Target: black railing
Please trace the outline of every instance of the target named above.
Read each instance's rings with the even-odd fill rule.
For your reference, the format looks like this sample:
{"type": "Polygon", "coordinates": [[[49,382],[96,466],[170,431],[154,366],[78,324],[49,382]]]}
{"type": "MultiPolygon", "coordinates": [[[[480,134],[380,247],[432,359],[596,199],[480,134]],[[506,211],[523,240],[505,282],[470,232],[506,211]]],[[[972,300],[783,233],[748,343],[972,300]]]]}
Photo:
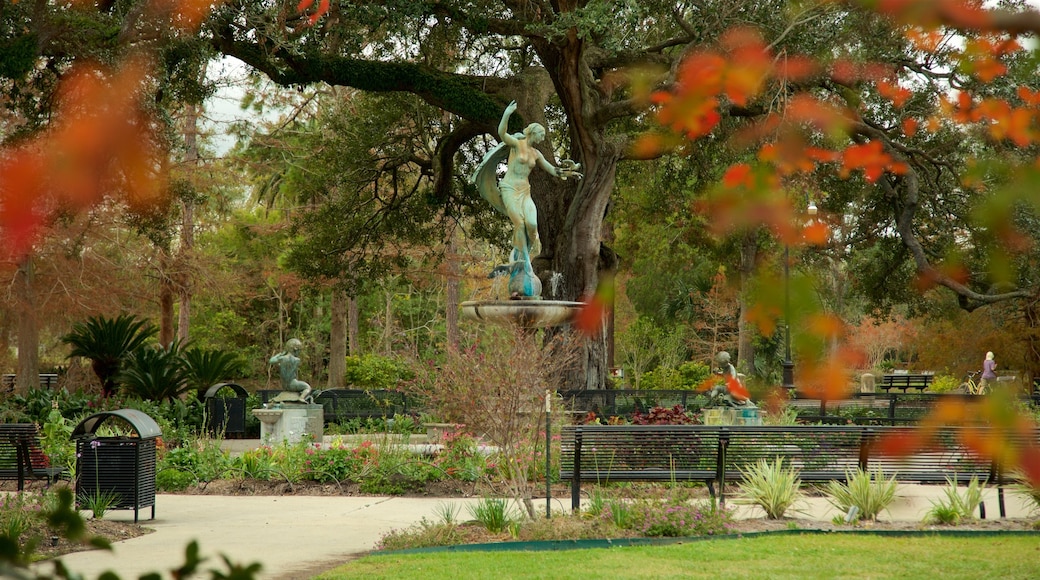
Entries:
{"type": "MultiPolygon", "coordinates": [[[[331,389],[320,392],[314,399],[314,403],[324,405],[324,423],[342,423],[353,419],[378,418],[391,418],[397,415],[415,414],[421,411],[421,405],[417,398],[411,397],[400,391],[388,390],[331,389]]],[[[262,403],[266,403],[282,391],[278,390],[259,390],[257,393],[260,397],[262,403]]]]}
{"type": "MultiPolygon", "coordinates": [[[[967,402],[978,400],[978,396],[956,393],[913,393],[890,392],[886,393],[853,393],[841,400],[824,400],[795,395],[786,405],[797,413],[797,420],[802,423],[877,425],[907,425],[916,423],[926,416],[939,401],[957,399],[967,402]]],[[[598,419],[605,422],[616,416],[629,422],[636,412],[645,413],[655,407],[673,407],[680,404],[689,412],[700,412],[709,400],[702,392],[681,390],[576,390],[560,392],[576,419],[593,412],[598,419]]],[[[1024,402],[1040,407],[1040,392],[1034,392],[1031,396],[1020,398],[1024,402]]]]}
{"type": "MultiPolygon", "coordinates": [[[[939,401],[954,398],[966,401],[978,400],[977,396],[957,394],[891,392],[871,394],[855,393],[842,400],[827,401],[797,396],[786,404],[797,413],[797,422],[806,423],[873,425],[909,425],[919,422],[939,401]]],[[[567,390],[560,393],[570,414],[577,422],[590,413],[605,423],[613,416],[628,422],[638,413],[646,413],[656,407],[670,408],[680,405],[688,412],[699,413],[708,402],[707,396],[701,392],[686,390],[567,390]]],[[[325,406],[325,423],[340,423],[359,418],[392,418],[395,414],[418,415],[424,411],[422,400],[399,391],[388,390],[333,389],[320,392],[314,401],[325,406]]],[[[261,402],[267,402],[281,391],[277,390],[259,390],[261,402]]],[[[1025,396],[1022,400],[1040,407],[1040,393],[1035,393],[1031,398],[1025,396]]]]}

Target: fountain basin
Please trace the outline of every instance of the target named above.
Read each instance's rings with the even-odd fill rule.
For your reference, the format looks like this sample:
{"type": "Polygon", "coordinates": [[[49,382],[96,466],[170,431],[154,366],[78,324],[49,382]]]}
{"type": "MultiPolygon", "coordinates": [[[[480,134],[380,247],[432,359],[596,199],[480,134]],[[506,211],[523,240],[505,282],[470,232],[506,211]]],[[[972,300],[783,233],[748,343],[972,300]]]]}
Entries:
{"type": "Polygon", "coordinates": [[[463,318],[475,321],[518,326],[526,328],[535,328],[559,326],[568,323],[574,315],[586,303],[582,302],[547,300],[497,300],[493,301],[468,301],[461,304],[463,318]]]}

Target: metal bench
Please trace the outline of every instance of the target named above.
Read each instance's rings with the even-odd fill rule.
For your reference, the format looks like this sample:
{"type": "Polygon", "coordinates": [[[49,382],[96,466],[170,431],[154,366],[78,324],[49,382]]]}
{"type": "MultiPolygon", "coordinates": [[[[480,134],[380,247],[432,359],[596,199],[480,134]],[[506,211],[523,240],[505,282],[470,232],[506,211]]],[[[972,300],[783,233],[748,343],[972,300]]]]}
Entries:
{"type": "Polygon", "coordinates": [[[17,490],[24,490],[25,482],[30,479],[46,480],[48,485],[67,475],[64,469],[50,466],[48,459],[41,448],[36,425],[29,423],[17,423],[13,424],[0,424],[0,480],[17,481],[17,490]]]}
{"type": "MultiPolygon", "coordinates": [[[[948,477],[964,484],[976,476],[980,482],[997,483],[1001,517],[1005,514],[1002,485],[1004,476],[993,461],[980,457],[964,446],[957,428],[940,429],[927,448],[911,455],[898,457],[883,454],[875,443],[884,435],[910,435],[914,428],[846,425],[753,426],[655,425],[585,425],[563,427],[561,442],[561,480],[571,482],[572,509],[580,510],[580,487],[582,482],[652,481],[665,482],[700,481],[707,485],[710,495],[725,503],[725,482],[741,481],[741,471],[764,459],[783,458],[786,464],[797,469],[803,483],[844,481],[850,471],[879,469],[887,476],[895,476],[899,481],[917,483],[945,483],[948,477]]],[[[1009,445],[1035,445],[1040,438],[1033,432],[1031,441],[1009,439],[1009,445]]]]}
{"type": "Polygon", "coordinates": [[[878,389],[888,392],[892,389],[899,389],[905,392],[910,389],[915,389],[923,392],[931,383],[934,375],[928,374],[885,374],[877,385],[878,389]]]}

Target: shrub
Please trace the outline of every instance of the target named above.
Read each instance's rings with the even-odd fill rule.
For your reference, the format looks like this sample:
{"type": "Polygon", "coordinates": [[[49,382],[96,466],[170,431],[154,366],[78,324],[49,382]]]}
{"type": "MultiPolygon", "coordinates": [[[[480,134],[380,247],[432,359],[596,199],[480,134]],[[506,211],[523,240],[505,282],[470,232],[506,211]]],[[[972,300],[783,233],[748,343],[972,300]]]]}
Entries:
{"type": "Polygon", "coordinates": [[[872,473],[857,469],[855,472],[846,472],[847,482],[833,481],[828,482],[826,489],[829,503],[843,513],[848,513],[851,507],[856,507],[858,520],[873,520],[894,501],[897,484],[894,476],[886,480],[879,468],[872,473]]]}
{"type": "Polygon", "coordinates": [[[354,388],[368,390],[388,390],[395,389],[402,382],[411,380],[415,375],[407,363],[398,358],[371,354],[366,354],[361,356],[348,356],[346,360],[346,383],[354,388]]]}
{"type": "MultiPolygon", "coordinates": [[[[568,342],[563,336],[544,346],[536,336],[517,328],[503,329],[485,326],[482,330],[484,343],[478,347],[448,351],[439,366],[431,362],[416,363],[416,380],[408,386],[411,393],[424,398],[430,413],[445,422],[462,424],[499,450],[497,466],[508,494],[524,507],[528,517],[532,519],[537,515],[532,499],[536,484],[532,477],[538,470],[538,452],[543,444],[546,419],[544,412],[546,393],[554,391],[578,354],[579,342],[568,342]]],[[[565,413],[552,413],[552,419],[562,423],[565,413]]]]}
{"type": "Polygon", "coordinates": [[[932,502],[932,507],[926,515],[925,520],[948,525],[956,524],[963,519],[974,519],[975,511],[981,502],[984,485],[980,484],[977,477],[973,476],[966,488],[963,495],[959,492],[956,480],[947,476],[948,487],[944,490],[945,498],[932,502]]]}
{"type": "Polygon", "coordinates": [[[936,374],[933,378],[927,389],[927,392],[944,393],[953,391],[960,387],[961,381],[954,377],[949,375],[940,375],[936,374]]]}
{"type": "Polygon", "coordinates": [[[499,533],[506,530],[516,519],[509,507],[508,501],[500,498],[481,498],[476,504],[468,507],[469,512],[472,518],[478,522],[490,532],[495,533],[499,533]]]}
{"type": "Polygon", "coordinates": [[[670,408],[659,407],[654,407],[644,414],[636,410],[632,416],[631,423],[635,425],[668,425],[691,424],[696,422],[688,411],[681,405],[676,405],[670,408]]]}
{"type": "Polygon", "coordinates": [[[692,503],[682,498],[670,498],[659,502],[644,501],[637,504],[642,510],[635,516],[642,535],[649,537],[675,537],[713,535],[727,533],[731,520],[731,514],[707,502],[692,503]]]}
{"type": "Polygon", "coordinates": [[[168,468],[156,472],[156,489],[161,492],[173,492],[182,491],[192,486],[197,484],[198,481],[193,473],[174,468],[168,468]]]}
{"type": "Polygon", "coordinates": [[[765,511],[767,518],[780,519],[793,504],[801,499],[802,495],[800,488],[801,483],[796,469],[784,466],[782,457],[777,456],[773,462],[763,459],[756,464],[747,468],[741,468],[742,480],[739,486],[740,493],[745,497],[740,502],[758,506],[765,511]]]}

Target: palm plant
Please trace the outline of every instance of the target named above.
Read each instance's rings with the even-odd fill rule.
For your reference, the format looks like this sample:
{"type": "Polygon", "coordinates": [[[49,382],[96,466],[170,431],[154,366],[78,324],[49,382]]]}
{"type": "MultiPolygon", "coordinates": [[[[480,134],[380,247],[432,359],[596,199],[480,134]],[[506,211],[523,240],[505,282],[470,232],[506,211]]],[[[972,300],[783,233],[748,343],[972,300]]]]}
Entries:
{"type": "Polygon", "coordinates": [[[187,375],[180,354],[180,344],[175,341],[167,348],[147,346],[140,347],[127,358],[123,369],[116,377],[117,382],[129,392],[143,399],[156,401],[173,400],[190,388],[187,375]]]}
{"type": "Polygon", "coordinates": [[[86,321],[74,324],[70,332],[60,339],[73,348],[67,357],[84,357],[91,361],[93,370],[101,383],[104,396],[108,397],[114,393],[117,385],[115,378],[119,373],[127,356],[142,346],[146,341],[157,333],[158,329],[148,321],[129,314],[121,314],[113,320],[102,316],[90,317],[86,321]]]}
{"type": "Polygon", "coordinates": [[[197,392],[199,399],[203,398],[206,390],[213,385],[222,382],[243,372],[245,364],[236,354],[218,349],[203,349],[199,347],[194,346],[181,350],[181,358],[189,388],[194,388],[197,392]]]}

